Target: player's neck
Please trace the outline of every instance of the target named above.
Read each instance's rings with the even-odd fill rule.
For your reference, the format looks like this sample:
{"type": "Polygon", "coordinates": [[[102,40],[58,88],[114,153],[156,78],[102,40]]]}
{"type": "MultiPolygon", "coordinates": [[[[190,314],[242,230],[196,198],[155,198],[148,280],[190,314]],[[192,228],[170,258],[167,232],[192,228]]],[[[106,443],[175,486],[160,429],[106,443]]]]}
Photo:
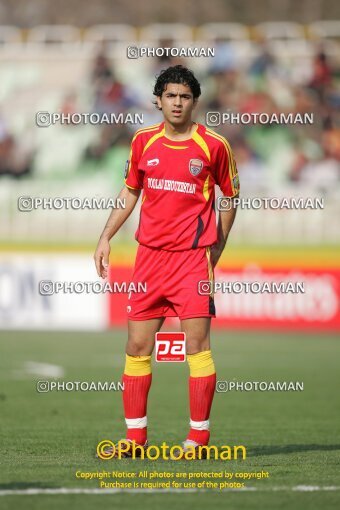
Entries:
{"type": "Polygon", "coordinates": [[[164,126],[165,130],[165,136],[170,139],[176,141],[183,141],[191,138],[193,133],[197,130],[197,124],[190,120],[186,125],[180,126],[175,126],[165,120],[164,126]]]}

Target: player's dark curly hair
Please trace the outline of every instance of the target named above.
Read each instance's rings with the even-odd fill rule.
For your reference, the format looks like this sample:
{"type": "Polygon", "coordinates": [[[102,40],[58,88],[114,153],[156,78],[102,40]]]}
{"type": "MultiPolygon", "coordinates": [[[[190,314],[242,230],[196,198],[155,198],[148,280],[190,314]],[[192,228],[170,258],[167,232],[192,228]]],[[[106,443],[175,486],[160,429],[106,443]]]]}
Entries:
{"type": "MultiPolygon", "coordinates": [[[[160,97],[166,88],[166,85],[170,83],[176,83],[186,85],[190,88],[193,95],[194,100],[198,98],[201,94],[201,89],[200,84],[194,75],[192,71],[185,67],[181,65],[175,65],[177,66],[170,67],[162,71],[157,77],[153,93],[155,96],[160,97]]],[[[156,101],[152,103],[155,104],[156,108],[159,109],[156,101]]]]}

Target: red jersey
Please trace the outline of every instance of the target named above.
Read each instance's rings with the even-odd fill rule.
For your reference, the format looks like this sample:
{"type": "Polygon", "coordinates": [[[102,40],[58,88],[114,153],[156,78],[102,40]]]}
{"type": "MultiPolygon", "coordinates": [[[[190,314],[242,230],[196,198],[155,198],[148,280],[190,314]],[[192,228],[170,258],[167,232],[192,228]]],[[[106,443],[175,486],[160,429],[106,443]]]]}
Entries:
{"type": "Polygon", "coordinates": [[[165,136],[165,127],[164,122],[137,131],[131,143],[130,159],[127,163],[125,183],[127,187],[134,189],[143,189],[139,226],[136,232],[136,239],[141,245],[173,251],[192,249],[213,245],[217,240],[217,234],[215,208],[215,184],[219,186],[224,196],[233,197],[239,193],[239,183],[237,170],[231,149],[226,139],[200,124],[196,124],[196,129],[189,139],[178,141],[171,140],[165,136]]]}

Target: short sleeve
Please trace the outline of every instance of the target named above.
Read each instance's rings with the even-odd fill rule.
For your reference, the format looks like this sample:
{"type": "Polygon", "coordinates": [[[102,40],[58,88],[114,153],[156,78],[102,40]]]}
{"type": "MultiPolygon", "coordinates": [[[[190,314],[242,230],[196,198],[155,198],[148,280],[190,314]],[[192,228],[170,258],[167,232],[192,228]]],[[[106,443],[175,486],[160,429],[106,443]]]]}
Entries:
{"type": "Polygon", "coordinates": [[[232,198],[238,195],[240,189],[238,172],[235,160],[231,148],[226,140],[219,144],[218,148],[215,154],[214,169],[215,182],[220,188],[224,196],[232,198]]]}
{"type": "Polygon", "coordinates": [[[127,187],[134,189],[143,189],[143,184],[144,172],[138,168],[141,155],[140,143],[137,137],[132,140],[130,151],[129,159],[126,163],[125,172],[125,183],[127,187]]]}

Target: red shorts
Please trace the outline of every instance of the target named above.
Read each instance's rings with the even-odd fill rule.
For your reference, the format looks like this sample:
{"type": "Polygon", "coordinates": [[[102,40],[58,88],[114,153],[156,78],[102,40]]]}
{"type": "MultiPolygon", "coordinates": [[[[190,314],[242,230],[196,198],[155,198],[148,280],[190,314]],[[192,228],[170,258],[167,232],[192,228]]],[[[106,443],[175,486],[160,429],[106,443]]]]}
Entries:
{"type": "Polygon", "coordinates": [[[184,319],[202,317],[215,317],[215,309],[213,297],[209,290],[209,282],[213,282],[213,270],[210,260],[210,248],[206,247],[181,251],[170,251],[139,245],[132,280],[135,285],[142,283],[146,283],[146,292],[130,293],[127,310],[129,320],[144,320],[163,317],[177,317],[184,319]],[[199,285],[200,280],[206,282],[205,286],[199,285]]]}

